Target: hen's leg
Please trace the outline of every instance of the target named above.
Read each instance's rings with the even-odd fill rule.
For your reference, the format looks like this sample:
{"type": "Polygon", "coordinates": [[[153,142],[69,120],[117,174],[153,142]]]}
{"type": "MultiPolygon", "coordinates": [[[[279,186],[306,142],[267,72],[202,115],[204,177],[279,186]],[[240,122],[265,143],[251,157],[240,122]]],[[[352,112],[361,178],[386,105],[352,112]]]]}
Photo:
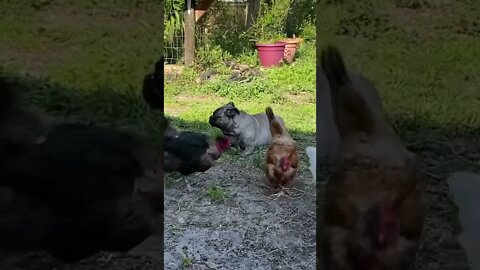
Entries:
{"type": "Polygon", "coordinates": [[[279,191],[269,196],[272,197],[278,198],[282,196],[283,196],[291,198],[288,193],[289,188],[283,187],[285,186],[280,186],[277,190],[279,191]]]}
{"type": "Polygon", "coordinates": [[[289,194],[290,188],[283,186],[281,186],[281,191],[279,192],[283,192],[285,195],[289,194]]]}

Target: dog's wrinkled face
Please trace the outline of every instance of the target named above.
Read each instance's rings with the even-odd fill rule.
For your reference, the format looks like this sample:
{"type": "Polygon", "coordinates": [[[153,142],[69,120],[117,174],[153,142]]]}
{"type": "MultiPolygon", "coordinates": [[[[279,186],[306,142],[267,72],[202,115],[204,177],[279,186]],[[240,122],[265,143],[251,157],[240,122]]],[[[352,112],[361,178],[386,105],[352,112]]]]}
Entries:
{"type": "Polygon", "coordinates": [[[240,111],[236,108],[233,102],[230,102],[225,105],[215,110],[212,115],[209,119],[210,126],[216,127],[222,130],[225,135],[229,135],[234,136],[235,121],[235,117],[239,115],[240,111]]]}

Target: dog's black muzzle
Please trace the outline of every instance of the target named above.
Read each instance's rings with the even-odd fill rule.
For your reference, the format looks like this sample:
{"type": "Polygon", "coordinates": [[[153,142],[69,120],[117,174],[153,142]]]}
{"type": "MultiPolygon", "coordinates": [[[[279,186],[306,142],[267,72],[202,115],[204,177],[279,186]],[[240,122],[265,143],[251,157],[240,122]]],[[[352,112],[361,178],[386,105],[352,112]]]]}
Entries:
{"type": "Polygon", "coordinates": [[[211,116],[210,116],[209,120],[209,124],[214,127],[220,128],[221,130],[221,128],[218,123],[218,120],[221,118],[218,116],[213,115],[211,116]]]}

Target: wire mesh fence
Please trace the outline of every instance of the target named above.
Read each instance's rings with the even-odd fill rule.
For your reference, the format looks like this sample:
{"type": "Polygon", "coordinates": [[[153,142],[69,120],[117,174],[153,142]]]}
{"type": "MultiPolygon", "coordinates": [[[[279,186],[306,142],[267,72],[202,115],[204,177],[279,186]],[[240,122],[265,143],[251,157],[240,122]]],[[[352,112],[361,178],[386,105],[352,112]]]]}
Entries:
{"type": "MultiPolygon", "coordinates": [[[[247,16],[247,4],[248,0],[218,0],[212,5],[204,16],[195,24],[195,42],[196,50],[200,50],[210,44],[217,44],[221,43],[228,47],[237,45],[235,41],[242,32],[246,29],[247,16]]],[[[166,34],[164,38],[164,45],[165,64],[183,64],[185,52],[184,43],[185,37],[183,11],[185,7],[185,0],[169,0],[172,4],[165,6],[165,30],[166,34]]]]}
{"type": "Polygon", "coordinates": [[[165,60],[166,64],[183,64],[184,62],[184,33],[183,29],[178,31],[177,31],[171,40],[165,42],[164,50],[165,60]]]}
{"type": "Polygon", "coordinates": [[[165,2],[164,19],[164,29],[165,33],[164,38],[164,48],[165,64],[182,64],[184,55],[184,24],[183,11],[185,7],[185,0],[168,0],[165,2]]]}

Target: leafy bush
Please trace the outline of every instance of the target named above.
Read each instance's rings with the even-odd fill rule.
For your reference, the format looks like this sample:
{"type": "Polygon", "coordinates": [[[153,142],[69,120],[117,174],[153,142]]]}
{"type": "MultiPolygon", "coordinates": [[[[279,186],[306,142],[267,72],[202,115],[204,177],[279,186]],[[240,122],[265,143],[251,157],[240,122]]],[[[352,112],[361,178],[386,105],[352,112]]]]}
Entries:
{"type": "Polygon", "coordinates": [[[286,24],[288,15],[291,9],[292,0],[274,0],[272,4],[270,5],[265,2],[261,2],[261,4],[258,18],[254,24],[249,30],[247,34],[252,38],[258,41],[269,42],[277,40],[285,36],[286,24]]]}
{"type": "Polygon", "coordinates": [[[195,64],[198,70],[203,70],[209,67],[220,68],[218,67],[224,66],[223,61],[232,59],[232,56],[227,52],[221,49],[221,47],[217,45],[211,45],[207,44],[196,51],[196,57],[195,64]]]}
{"type": "Polygon", "coordinates": [[[173,42],[174,37],[175,33],[182,31],[184,27],[184,20],[183,16],[184,2],[183,0],[165,0],[164,29],[164,42],[173,42]]]}

